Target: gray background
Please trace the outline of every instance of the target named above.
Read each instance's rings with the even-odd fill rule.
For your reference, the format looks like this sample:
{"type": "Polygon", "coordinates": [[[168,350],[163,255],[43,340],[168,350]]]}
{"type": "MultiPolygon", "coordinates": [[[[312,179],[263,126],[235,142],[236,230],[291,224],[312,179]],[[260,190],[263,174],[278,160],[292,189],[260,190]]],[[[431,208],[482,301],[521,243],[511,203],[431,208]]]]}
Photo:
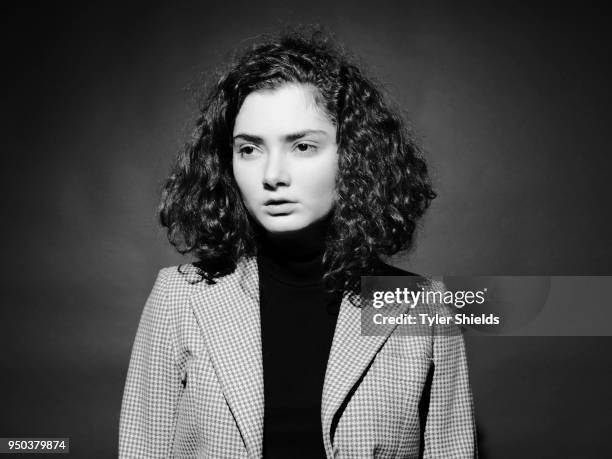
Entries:
{"type": "MultiPolygon", "coordinates": [[[[609,191],[610,59],[609,15],[590,3],[531,5],[447,2],[301,2],[235,2],[124,6],[62,5],[5,9],[2,14],[2,151],[3,263],[0,321],[0,436],[70,436],[73,457],[111,457],[116,455],[118,418],[124,379],[140,313],[159,269],[185,260],[173,253],[154,217],[160,186],[192,124],[194,109],[187,87],[202,73],[214,69],[241,40],[294,22],[326,24],[371,66],[372,71],[412,119],[425,144],[439,194],[422,228],[417,249],[394,260],[398,265],[423,274],[488,275],[610,275],[611,196],[609,191]]],[[[467,341],[483,458],[600,457],[612,453],[607,437],[612,430],[610,338],[471,338],[467,341]]]]}

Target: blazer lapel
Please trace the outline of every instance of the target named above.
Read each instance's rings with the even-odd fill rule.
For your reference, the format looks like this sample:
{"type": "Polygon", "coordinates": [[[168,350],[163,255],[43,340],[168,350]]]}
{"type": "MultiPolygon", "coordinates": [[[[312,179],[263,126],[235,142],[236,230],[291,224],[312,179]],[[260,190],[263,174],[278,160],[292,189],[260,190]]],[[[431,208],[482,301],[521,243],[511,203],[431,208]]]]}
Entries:
{"type": "MultiPolygon", "coordinates": [[[[192,307],[203,335],[224,394],[234,416],[250,457],[260,458],[263,451],[264,402],[263,370],[258,273],[256,258],[249,258],[238,265],[235,272],[219,280],[216,285],[210,286],[202,282],[191,297],[192,307]]],[[[328,457],[333,457],[331,430],[333,420],[346,397],[368,367],[373,358],[395,328],[391,326],[383,327],[379,336],[362,336],[361,331],[361,299],[358,291],[349,289],[344,292],[327,365],[322,396],[321,415],[325,447],[328,457]]]]}
{"type": "MultiPolygon", "coordinates": [[[[358,291],[349,289],[344,292],[328,361],[324,382],[321,413],[325,449],[328,457],[334,457],[332,446],[332,423],[335,416],[350,391],[357,383],[362,375],[367,369],[370,363],[396,326],[387,326],[379,328],[380,336],[362,336],[361,313],[362,301],[358,291]]],[[[396,313],[402,313],[404,308],[399,308],[396,313]]]]}
{"type": "Polygon", "coordinates": [[[251,258],[238,264],[235,272],[219,280],[215,286],[208,286],[203,281],[192,297],[192,304],[195,315],[201,329],[224,394],[234,416],[250,457],[258,458],[262,456],[264,405],[263,374],[258,272],[256,258],[251,258]]]}

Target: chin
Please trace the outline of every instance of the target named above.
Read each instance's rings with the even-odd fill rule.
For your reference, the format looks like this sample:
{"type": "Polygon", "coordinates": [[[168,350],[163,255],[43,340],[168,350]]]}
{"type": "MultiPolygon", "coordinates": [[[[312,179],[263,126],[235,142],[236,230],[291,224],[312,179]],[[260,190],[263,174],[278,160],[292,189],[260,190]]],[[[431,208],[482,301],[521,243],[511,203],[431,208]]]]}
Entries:
{"type": "Polygon", "coordinates": [[[307,222],[303,221],[290,215],[286,216],[266,217],[265,221],[262,222],[262,226],[263,226],[265,230],[271,233],[280,233],[296,231],[303,229],[307,226],[307,222]]]}

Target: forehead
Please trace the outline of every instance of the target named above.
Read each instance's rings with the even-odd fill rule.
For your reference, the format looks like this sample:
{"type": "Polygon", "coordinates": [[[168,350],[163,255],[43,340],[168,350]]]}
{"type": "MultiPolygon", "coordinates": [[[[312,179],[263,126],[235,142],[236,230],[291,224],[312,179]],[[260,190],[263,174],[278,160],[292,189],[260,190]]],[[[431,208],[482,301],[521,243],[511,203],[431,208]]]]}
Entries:
{"type": "Polygon", "coordinates": [[[288,84],[275,89],[255,91],[247,96],[237,115],[234,127],[234,136],[238,133],[278,135],[308,129],[319,129],[334,133],[335,127],[328,118],[323,109],[318,106],[315,100],[313,88],[304,85],[288,84]]]}

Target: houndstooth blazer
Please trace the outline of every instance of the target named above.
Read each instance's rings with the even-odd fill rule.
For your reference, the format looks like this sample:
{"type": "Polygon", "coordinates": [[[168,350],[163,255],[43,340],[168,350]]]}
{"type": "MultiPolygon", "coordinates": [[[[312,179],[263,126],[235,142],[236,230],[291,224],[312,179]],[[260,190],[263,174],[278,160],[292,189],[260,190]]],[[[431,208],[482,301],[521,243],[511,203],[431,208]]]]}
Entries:
{"type": "MultiPolygon", "coordinates": [[[[124,458],[182,457],[217,458],[258,458],[262,457],[264,401],[257,260],[249,257],[240,263],[235,271],[211,286],[205,282],[193,283],[198,277],[193,265],[162,269],[146,302],[134,343],[124,391],[119,427],[119,457],[124,458]]],[[[321,411],[325,450],[328,458],[476,458],[475,426],[464,344],[461,334],[401,337],[391,328],[386,336],[361,336],[359,294],[347,291],[343,296],[324,380],[321,411]]]]}

